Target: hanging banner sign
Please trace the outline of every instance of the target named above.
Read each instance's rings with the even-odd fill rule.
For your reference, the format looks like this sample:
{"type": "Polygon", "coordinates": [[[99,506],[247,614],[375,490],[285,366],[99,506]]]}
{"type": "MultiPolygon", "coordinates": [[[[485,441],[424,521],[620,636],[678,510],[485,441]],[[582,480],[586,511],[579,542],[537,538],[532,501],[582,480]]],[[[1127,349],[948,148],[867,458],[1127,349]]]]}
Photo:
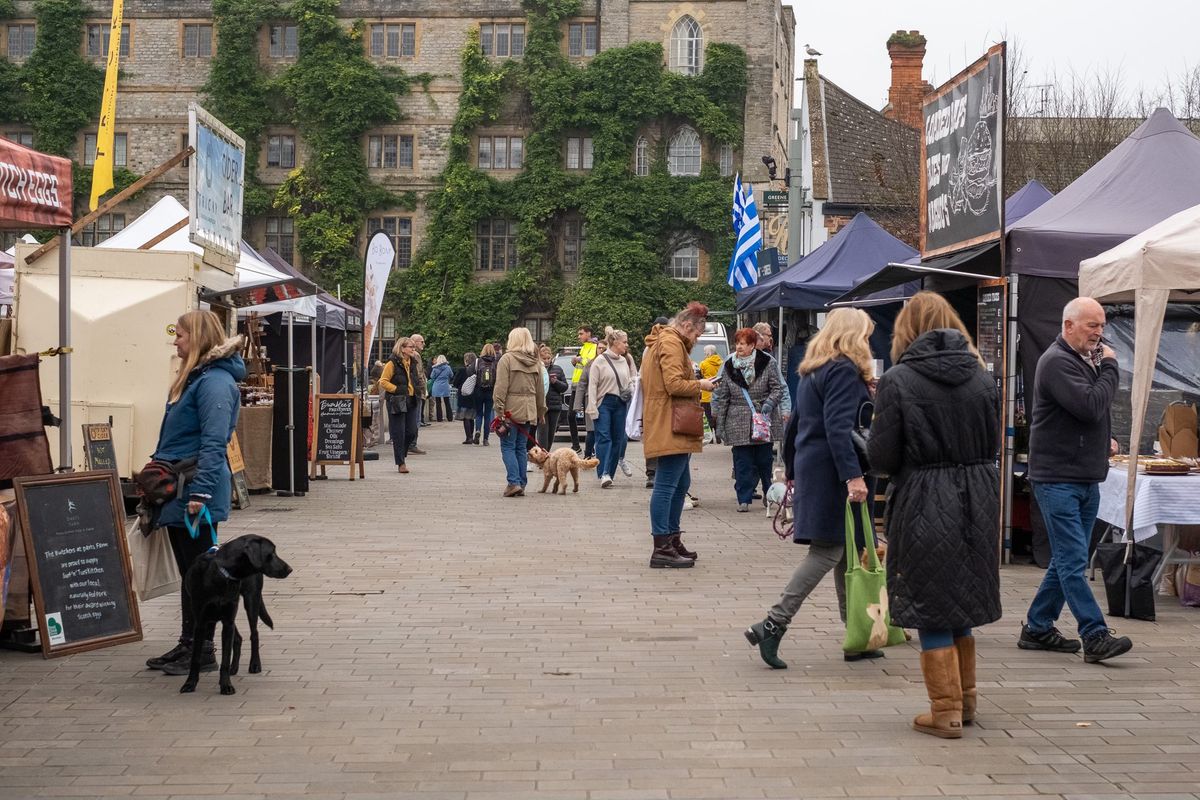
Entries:
{"type": "Polygon", "coordinates": [[[923,127],[920,132],[922,163],[920,182],[920,247],[922,258],[926,259],[999,239],[1003,231],[1003,158],[1005,95],[1005,43],[1000,43],[958,75],[926,97],[923,107],[923,127]]]}
{"type": "Polygon", "coordinates": [[[242,224],[245,157],[245,141],[197,104],[189,102],[189,143],[196,151],[189,164],[189,241],[205,249],[214,251],[235,260],[240,258],[242,224]]]}
{"type": "Polygon", "coordinates": [[[395,256],[395,249],[389,236],[384,231],[378,231],[369,239],[365,260],[363,325],[364,359],[369,358],[388,280],[395,256]]]}
{"type": "Polygon", "coordinates": [[[0,227],[68,227],[73,223],[72,168],[70,160],[44,154],[0,137],[0,227]]]}

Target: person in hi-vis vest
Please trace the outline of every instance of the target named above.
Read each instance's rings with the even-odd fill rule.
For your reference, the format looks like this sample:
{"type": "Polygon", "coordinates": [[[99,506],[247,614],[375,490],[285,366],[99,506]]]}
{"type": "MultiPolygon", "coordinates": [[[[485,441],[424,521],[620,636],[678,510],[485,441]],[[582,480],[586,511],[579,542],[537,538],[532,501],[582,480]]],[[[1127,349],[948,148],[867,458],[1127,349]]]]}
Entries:
{"type": "MultiPolygon", "coordinates": [[[[581,325],[577,332],[578,337],[581,347],[579,354],[573,357],[571,362],[574,367],[572,378],[572,389],[577,392],[579,383],[582,377],[584,368],[597,356],[597,346],[591,327],[587,325],[581,325]]],[[[573,409],[568,411],[568,422],[573,450],[579,451],[579,435],[576,415],[573,409]]]]}

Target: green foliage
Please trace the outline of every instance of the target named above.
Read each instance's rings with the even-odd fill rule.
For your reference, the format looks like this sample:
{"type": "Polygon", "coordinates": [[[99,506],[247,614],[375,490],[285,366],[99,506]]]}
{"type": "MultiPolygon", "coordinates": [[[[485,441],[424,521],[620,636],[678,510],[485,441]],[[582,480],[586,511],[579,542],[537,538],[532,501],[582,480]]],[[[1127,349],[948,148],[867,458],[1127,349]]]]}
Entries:
{"type": "Polygon", "coordinates": [[[5,19],[13,17],[16,11],[14,0],[0,0],[0,19],[5,19]]]}
{"type": "Polygon", "coordinates": [[[899,30],[890,35],[887,41],[887,45],[897,45],[909,48],[916,48],[924,46],[927,41],[925,37],[918,32],[899,30]]]}
{"type": "Polygon", "coordinates": [[[303,166],[292,173],[277,194],[273,203],[297,219],[298,248],[308,266],[317,270],[330,285],[338,282],[351,297],[362,295],[362,268],[357,248],[358,234],[370,210],[401,205],[406,202],[370,180],[362,140],[368,129],[402,119],[395,96],[409,93],[412,80],[398,69],[376,67],[364,56],[361,19],[347,32],[336,19],[337,0],[295,0],[288,10],[298,24],[299,58],[278,81],[292,121],[303,137],[311,155],[303,166]]]}
{"type": "Polygon", "coordinates": [[[35,147],[44,152],[68,157],[75,148],[75,135],[98,115],[103,87],[104,72],[80,55],[85,21],[93,12],[82,0],[38,0],[34,5],[37,22],[37,35],[34,50],[20,71],[17,118],[33,127],[35,147]]]}
{"type": "Polygon", "coordinates": [[[657,315],[672,313],[694,298],[725,309],[732,305],[732,292],[723,280],[733,244],[729,226],[730,182],[706,164],[698,178],[667,175],[664,141],[649,177],[633,176],[633,148],[641,128],[657,128],[667,134],[686,121],[711,143],[741,145],[747,74],[747,58],[741,48],[726,44],[709,44],[703,74],[689,78],[664,70],[662,46],[647,42],[603,51],[582,68],[566,60],[560,48],[560,22],[579,13],[580,0],[522,0],[527,22],[526,52],[521,60],[493,60],[481,55],[477,29],[471,32],[462,54],[463,90],[451,137],[449,160],[437,190],[426,199],[432,215],[427,237],[410,270],[395,280],[388,300],[411,320],[410,328],[423,332],[435,350],[454,354],[477,349],[484,340],[501,339],[523,313],[557,308],[555,343],[571,341],[578,324],[610,324],[628,330],[637,340],[657,315]],[[519,90],[531,114],[522,172],[510,181],[500,181],[474,168],[469,159],[472,132],[498,120],[504,99],[519,90]],[[474,231],[479,220],[501,215],[518,221],[518,266],[499,280],[476,279],[474,231]],[[569,285],[564,281],[551,234],[565,213],[578,212],[587,223],[587,239],[578,281],[569,285]],[[663,267],[685,238],[696,239],[710,255],[712,281],[696,284],[672,280],[663,267]],[[567,172],[561,155],[565,137],[583,132],[594,140],[591,172],[567,172]]]}
{"type": "Polygon", "coordinates": [[[213,0],[213,11],[216,39],[220,42],[212,58],[209,76],[203,88],[206,108],[246,141],[244,212],[247,218],[264,213],[270,206],[271,196],[258,179],[257,170],[263,134],[278,110],[274,108],[271,82],[260,64],[258,42],[259,27],[283,12],[276,0],[213,0]]]}
{"type": "MultiPolygon", "coordinates": [[[[72,184],[73,206],[77,211],[86,213],[90,201],[93,170],[92,166],[85,166],[73,161],[72,166],[72,184]]],[[[108,197],[127,188],[139,179],[139,175],[123,167],[113,167],[113,189],[103,196],[108,197]]],[[[130,197],[135,198],[140,195],[140,190],[130,197]]]]}

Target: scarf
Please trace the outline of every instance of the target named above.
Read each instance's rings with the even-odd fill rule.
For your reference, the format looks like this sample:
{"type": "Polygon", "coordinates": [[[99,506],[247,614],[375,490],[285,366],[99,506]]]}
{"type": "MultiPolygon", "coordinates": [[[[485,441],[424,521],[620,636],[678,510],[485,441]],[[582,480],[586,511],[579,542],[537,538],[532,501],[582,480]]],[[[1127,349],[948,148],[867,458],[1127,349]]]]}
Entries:
{"type": "Polygon", "coordinates": [[[752,352],[750,355],[743,358],[735,354],[730,356],[734,368],[741,371],[746,383],[747,387],[753,384],[755,377],[755,371],[754,366],[756,353],[752,352]]]}

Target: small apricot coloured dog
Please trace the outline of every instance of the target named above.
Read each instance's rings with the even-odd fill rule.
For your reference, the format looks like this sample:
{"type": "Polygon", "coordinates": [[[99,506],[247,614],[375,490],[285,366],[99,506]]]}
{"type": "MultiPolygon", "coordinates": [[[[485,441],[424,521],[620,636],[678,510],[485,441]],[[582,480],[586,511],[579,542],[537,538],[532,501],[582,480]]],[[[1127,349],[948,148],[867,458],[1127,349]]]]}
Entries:
{"type": "Polygon", "coordinates": [[[528,452],[528,459],[542,468],[545,483],[539,493],[545,493],[553,479],[554,485],[552,493],[558,494],[560,489],[564,496],[567,492],[567,479],[568,473],[574,479],[574,493],[579,492],[579,469],[595,469],[599,464],[598,458],[584,459],[571,448],[563,447],[549,452],[537,446],[528,452]]]}

